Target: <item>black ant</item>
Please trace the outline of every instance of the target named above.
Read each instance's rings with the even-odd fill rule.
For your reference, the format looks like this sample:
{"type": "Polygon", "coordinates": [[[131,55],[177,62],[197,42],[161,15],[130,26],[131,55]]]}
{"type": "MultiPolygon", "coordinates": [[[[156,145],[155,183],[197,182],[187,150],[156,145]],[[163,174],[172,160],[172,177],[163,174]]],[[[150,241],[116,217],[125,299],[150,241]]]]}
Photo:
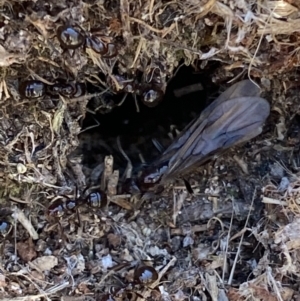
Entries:
{"type": "Polygon", "coordinates": [[[158,272],[152,267],[143,265],[135,269],[133,279],[133,281],[120,288],[115,288],[109,293],[103,295],[96,301],[113,301],[117,300],[114,298],[126,297],[131,294],[134,294],[142,298],[144,297],[134,291],[134,288],[139,285],[142,286],[147,286],[155,282],[158,278],[158,272]]]}
{"type": "Polygon", "coordinates": [[[78,196],[78,189],[76,186],[75,198],[73,199],[65,195],[61,195],[67,200],[60,199],[53,202],[48,208],[48,214],[50,217],[54,217],[58,218],[63,216],[66,212],[74,212],[78,207],[86,204],[93,208],[103,208],[107,203],[107,197],[106,193],[101,190],[96,190],[98,191],[90,192],[86,197],[85,194],[90,187],[85,188],[80,196],[78,196]]]}
{"type": "Polygon", "coordinates": [[[73,82],[67,82],[62,79],[57,79],[53,85],[48,85],[38,80],[27,80],[20,82],[19,87],[19,92],[21,97],[29,99],[36,99],[44,97],[47,93],[55,96],[61,95],[65,97],[72,98],[76,98],[84,95],[86,91],[85,83],[73,82]]]}
{"type": "Polygon", "coordinates": [[[82,46],[84,47],[84,49],[88,48],[101,55],[102,57],[107,59],[115,57],[118,55],[118,51],[116,45],[110,42],[110,38],[103,35],[99,36],[95,30],[89,35],[83,33],[77,29],[68,25],[63,25],[58,27],[56,34],[57,38],[60,43],[62,49],[67,50],[74,50],[82,46]]]}
{"type": "Polygon", "coordinates": [[[94,191],[85,196],[85,194],[90,187],[85,188],[83,192],[78,197],[78,189],[76,186],[75,198],[73,199],[65,195],[61,195],[66,199],[59,199],[55,201],[48,207],[47,211],[47,215],[51,218],[56,220],[60,229],[62,239],[66,242],[66,240],[60,220],[66,213],[72,213],[76,212],[78,222],[80,228],[81,226],[81,221],[78,209],[78,207],[82,206],[86,204],[92,208],[104,208],[107,204],[107,197],[106,193],[100,190],[94,191]]]}
{"type": "Polygon", "coordinates": [[[118,75],[113,75],[113,77],[108,77],[107,82],[108,86],[114,91],[118,93],[127,93],[134,94],[139,96],[143,104],[149,107],[154,107],[158,105],[162,100],[164,95],[163,89],[163,84],[160,72],[155,70],[151,72],[156,74],[149,79],[148,78],[140,84],[137,80],[131,79],[127,79],[126,76],[118,75]]]}

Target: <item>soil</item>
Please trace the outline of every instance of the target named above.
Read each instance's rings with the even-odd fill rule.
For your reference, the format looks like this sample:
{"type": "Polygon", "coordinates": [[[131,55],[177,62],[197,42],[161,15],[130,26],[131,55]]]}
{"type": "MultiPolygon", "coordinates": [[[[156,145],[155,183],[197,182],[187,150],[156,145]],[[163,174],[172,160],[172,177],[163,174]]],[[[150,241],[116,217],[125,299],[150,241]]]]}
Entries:
{"type": "Polygon", "coordinates": [[[299,19],[299,3],[295,1],[265,1],[263,6],[247,1],[165,1],[161,0],[135,1],[127,0],[37,1],[2,1],[0,20],[0,246],[0,300],[175,300],[296,300],[299,296],[299,185],[300,118],[298,94],[298,62],[299,34],[296,27],[299,19]],[[219,96],[224,90],[242,79],[251,79],[261,87],[261,96],[270,103],[271,111],[260,135],[217,156],[184,177],[176,178],[156,191],[141,191],[131,183],[129,191],[124,189],[127,177],[138,180],[143,170],[150,167],[186,126],[219,96]],[[281,2],[281,9],[273,5],[281,2]]]}

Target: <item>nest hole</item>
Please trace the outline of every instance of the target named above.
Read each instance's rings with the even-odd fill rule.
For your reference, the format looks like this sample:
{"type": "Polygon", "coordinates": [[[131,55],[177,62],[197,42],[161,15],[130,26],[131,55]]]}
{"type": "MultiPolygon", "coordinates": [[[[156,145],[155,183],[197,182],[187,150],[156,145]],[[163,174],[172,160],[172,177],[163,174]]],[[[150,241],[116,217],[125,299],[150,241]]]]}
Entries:
{"type": "MultiPolygon", "coordinates": [[[[146,106],[140,101],[138,97],[128,94],[122,105],[114,107],[110,112],[106,112],[88,113],[83,123],[83,132],[79,137],[83,158],[83,164],[91,168],[95,167],[99,162],[103,162],[104,157],[108,155],[113,155],[114,159],[115,167],[121,170],[126,167],[126,161],[121,153],[117,143],[117,137],[119,136],[122,148],[131,160],[134,167],[138,169],[141,164],[149,164],[161,153],[155,145],[154,140],[158,141],[163,149],[169,146],[172,140],[172,135],[175,136],[180,131],[200,113],[209,103],[207,96],[211,95],[214,91],[218,91],[217,87],[212,83],[207,70],[196,71],[192,66],[182,66],[175,72],[175,76],[168,82],[166,92],[162,101],[155,107],[151,108],[146,106]],[[183,91],[182,95],[178,95],[178,90],[186,87],[187,91],[183,91]],[[193,93],[188,90],[194,84],[193,93]],[[198,88],[200,83],[203,89],[198,88]]],[[[123,94],[111,95],[109,100],[116,104],[122,102],[123,94]]],[[[100,99],[92,99],[88,107],[94,109],[95,103],[100,99]]]]}

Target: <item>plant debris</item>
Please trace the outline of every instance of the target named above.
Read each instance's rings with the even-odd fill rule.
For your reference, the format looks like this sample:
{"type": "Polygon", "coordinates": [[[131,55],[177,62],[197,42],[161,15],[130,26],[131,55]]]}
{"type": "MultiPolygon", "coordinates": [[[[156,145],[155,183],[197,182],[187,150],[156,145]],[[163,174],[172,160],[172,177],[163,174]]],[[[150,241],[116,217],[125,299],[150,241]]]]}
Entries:
{"type": "MultiPolygon", "coordinates": [[[[298,254],[300,221],[299,216],[299,135],[298,64],[300,4],[294,0],[236,1],[214,0],[168,1],[160,0],[138,1],[129,0],[15,1],[1,2],[0,51],[0,253],[0,300],[72,300],[109,301],[130,299],[139,300],[275,300],[286,301],[298,298],[300,267],[298,254]],[[171,83],[185,66],[192,66],[195,74],[203,75],[203,80],[172,88],[171,95],[185,100],[184,106],[189,107],[188,97],[207,90],[213,100],[227,87],[243,79],[250,79],[258,85],[272,108],[261,135],[243,145],[238,146],[186,176],[185,184],[180,179],[158,191],[143,193],[128,180],[131,174],[136,175],[150,158],[154,159],[169,146],[187,122],[181,120],[173,123],[168,113],[159,113],[159,107],[165,106],[171,83]],[[121,134],[130,117],[126,106],[130,102],[140,117],[146,108],[154,113],[151,120],[142,120],[142,126],[132,126],[129,136],[121,134]],[[105,136],[103,125],[114,113],[126,120],[116,136],[113,128],[104,129],[110,134],[105,136]],[[119,184],[129,184],[126,192],[119,192],[119,184]],[[84,126],[87,119],[91,124],[84,126]]],[[[190,115],[199,116],[199,112],[193,111],[190,115]]]]}

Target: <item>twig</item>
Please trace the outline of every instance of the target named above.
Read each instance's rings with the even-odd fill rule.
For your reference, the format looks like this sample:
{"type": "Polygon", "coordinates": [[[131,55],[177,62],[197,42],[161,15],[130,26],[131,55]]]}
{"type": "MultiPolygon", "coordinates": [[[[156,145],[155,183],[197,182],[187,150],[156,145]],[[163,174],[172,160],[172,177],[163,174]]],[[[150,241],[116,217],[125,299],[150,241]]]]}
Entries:
{"type": "Polygon", "coordinates": [[[84,95],[80,97],[68,99],[67,98],[66,103],[73,103],[80,102],[91,99],[91,98],[100,96],[105,92],[108,90],[108,89],[106,90],[98,93],[88,94],[84,95]]]}
{"type": "Polygon", "coordinates": [[[199,55],[200,57],[204,54],[202,52],[197,49],[192,48],[188,47],[186,47],[183,45],[178,44],[165,39],[159,37],[155,35],[151,35],[153,39],[153,40],[157,40],[161,42],[162,43],[170,45],[178,49],[182,50],[186,50],[199,55]]]}
{"type": "Polygon", "coordinates": [[[86,131],[90,130],[101,125],[100,124],[97,120],[98,119],[93,118],[96,123],[97,124],[88,127],[80,131],[79,134],[81,134],[86,131]]]}
{"type": "Polygon", "coordinates": [[[224,283],[225,274],[227,269],[227,257],[229,245],[230,236],[232,228],[233,223],[234,211],[233,209],[232,212],[230,223],[230,227],[229,228],[227,237],[226,242],[226,248],[224,254],[223,266],[222,273],[222,282],[224,283]]]}
{"type": "Polygon", "coordinates": [[[10,298],[4,298],[0,300],[2,301],[34,301],[39,299],[43,297],[45,297],[45,295],[43,294],[39,294],[37,295],[31,295],[22,297],[10,298]]]}
{"type": "Polygon", "coordinates": [[[184,202],[186,199],[188,195],[187,191],[185,190],[181,192],[178,193],[177,194],[173,188],[173,213],[172,217],[173,221],[173,224],[176,225],[176,220],[179,213],[182,207],[184,202]]]}
{"type": "Polygon", "coordinates": [[[150,0],[149,10],[149,14],[150,22],[152,23],[153,22],[153,18],[152,17],[153,13],[154,1],[156,0],[150,0]]]}
{"type": "Polygon", "coordinates": [[[254,60],[257,55],[259,49],[261,45],[263,39],[265,35],[265,32],[267,25],[270,21],[273,15],[273,13],[275,9],[275,6],[274,9],[273,9],[268,17],[268,18],[264,27],[257,46],[253,56],[250,61],[250,63],[248,69],[248,77],[253,83],[254,84],[260,88],[257,83],[253,80],[252,79],[250,75],[251,70],[254,60]]]}
{"type": "Polygon", "coordinates": [[[102,174],[100,188],[104,191],[106,190],[108,178],[112,175],[113,171],[114,157],[110,155],[111,156],[106,156],[104,160],[104,169],[102,174]]]}
{"type": "Polygon", "coordinates": [[[122,177],[123,181],[124,180],[131,177],[132,175],[132,170],[133,166],[131,161],[130,159],[123,149],[121,145],[120,138],[120,136],[118,136],[117,139],[117,145],[120,152],[127,162],[127,166],[123,176],[122,177]]]}
{"type": "MultiPolygon", "coordinates": [[[[177,260],[177,259],[174,255],[172,258],[166,266],[160,271],[158,275],[158,279],[155,282],[150,285],[149,286],[150,289],[146,289],[142,294],[142,295],[145,301],[148,297],[149,297],[152,290],[159,285],[160,281],[161,278],[165,275],[169,268],[173,266],[177,260]]],[[[141,299],[142,298],[138,297],[137,301],[140,301],[141,299]]]]}
{"type": "Polygon", "coordinates": [[[262,202],[266,204],[273,204],[277,205],[286,206],[288,205],[288,202],[275,199],[267,197],[263,197],[263,198],[262,202]]]}
{"type": "Polygon", "coordinates": [[[203,87],[201,83],[198,83],[187,86],[183,87],[184,88],[175,89],[174,92],[175,97],[181,97],[187,94],[188,94],[203,90],[203,87]]]}
{"type": "Polygon", "coordinates": [[[152,31],[158,33],[165,33],[165,31],[169,29],[172,25],[170,27],[163,29],[157,29],[148,24],[141,20],[137,19],[133,17],[129,17],[129,20],[140,24],[152,31]]]}
{"type": "Polygon", "coordinates": [[[134,99],[136,107],[137,113],[141,112],[140,111],[137,98],[135,93],[134,95],[134,99]]]}
{"type": "Polygon", "coordinates": [[[139,42],[138,46],[136,50],[135,57],[132,64],[131,64],[130,68],[133,68],[138,58],[142,48],[145,43],[145,41],[142,37],[139,42]]]}
{"type": "Polygon", "coordinates": [[[283,301],[283,297],[282,299],[277,283],[277,282],[274,278],[272,274],[272,270],[270,266],[269,265],[266,269],[267,277],[270,287],[271,285],[279,301],[283,301]]]}
{"type": "Polygon", "coordinates": [[[14,209],[13,217],[18,220],[27,231],[33,240],[37,240],[39,237],[38,233],[36,231],[29,220],[27,218],[23,212],[16,207],[14,209]]]}
{"type": "Polygon", "coordinates": [[[14,275],[18,277],[23,277],[31,283],[41,294],[44,298],[46,298],[47,301],[51,301],[48,297],[46,292],[34,282],[31,278],[20,271],[18,272],[9,274],[12,275],[14,275]]]}
{"type": "MultiPolygon", "coordinates": [[[[241,237],[238,248],[231,271],[228,282],[229,287],[232,283],[233,278],[237,262],[241,251],[241,247],[243,239],[244,239],[245,231],[244,231],[241,237]]],[[[247,219],[246,219],[244,228],[245,230],[248,223],[251,213],[251,211],[253,207],[254,200],[256,195],[256,187],[255,190],[254,189],[251,205],[248,214],[247,219]]]]}

